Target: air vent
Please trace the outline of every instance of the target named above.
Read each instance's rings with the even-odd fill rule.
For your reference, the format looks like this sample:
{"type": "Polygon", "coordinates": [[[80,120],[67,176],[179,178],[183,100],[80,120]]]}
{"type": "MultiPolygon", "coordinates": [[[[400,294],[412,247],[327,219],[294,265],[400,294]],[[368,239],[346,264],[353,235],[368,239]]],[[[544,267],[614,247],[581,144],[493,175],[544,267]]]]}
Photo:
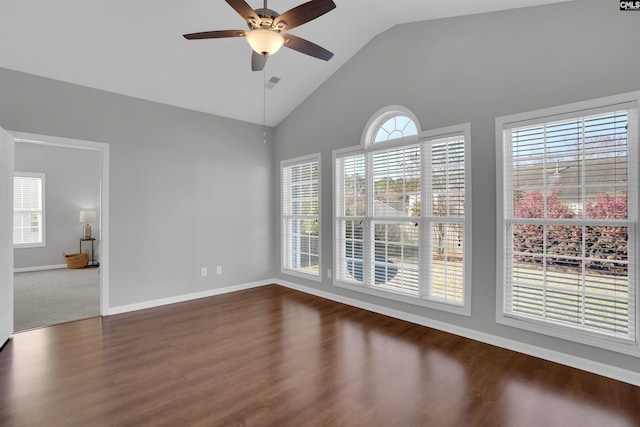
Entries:
{"type": "Polygon", "coordinates": [[[271,78],[265,85],[266,88],[269,89],[273,89],[275,86],[281,79],[278,77],[274,77],[276,76],[272,77],[271,78]]]}

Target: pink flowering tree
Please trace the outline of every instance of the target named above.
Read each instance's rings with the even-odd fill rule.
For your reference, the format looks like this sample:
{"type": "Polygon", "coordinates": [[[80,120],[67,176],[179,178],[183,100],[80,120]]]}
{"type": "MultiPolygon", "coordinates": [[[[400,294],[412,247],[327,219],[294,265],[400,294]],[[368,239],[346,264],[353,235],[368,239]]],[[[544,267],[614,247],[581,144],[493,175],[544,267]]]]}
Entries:
{"type": "MultiPolygon", "coordinates": [[[[539,190],[520,194],[514,202],[513,213],[515,218],[574,218],[575,214],[571,208],[559,200],[559,190],[547,194],[546,209],[545,217],[545,203],[543,191],[539,190]]],[[[541,256],[544,252],[544,230],[542,225],[532,224],[519,224],[514,227],[514,251],[521,253],[517,258],[520,262],[537,263],[542,263],[541,256]]],[[[582,239],[577,236],[577,227],[557,226],[550,226],[547,230],[547,254],[567,255],[575,251],[575,246],[580,245],[582,239]]],[[[569,261],[559,258],[547,258],[552,263],[565,263],[569,261]]]]}
{"type": "MultiPolygon", "coordinates": [[[[590,270],[602,270],[626,274],[626,266],[615,262],[627,259],[628,251],[628,227],[610,226],[593,226],[586,229],[586,251],[588,259],[587,266],[590,270]]],[[[598,192],[594,201],[590,200],[586,203],[585,211],[587,219],[608,219],[619,220],[627,218],[628,211],[627,194],[623,193],[611,194],[598,192]]]]}
{"type": "MultiPolygon", "coordinates": [[[[546,243],[544,239],[544,226],[536,224],[515,224],[513,231],[514,252],[518,253],[515,260],[532,264],[542,264],[545,245],[548,265],[554,265],[560,268],[579,271],[582,267],[580,261],[571,257],[583,257],[583,232],[585,245],[584,249],[587,260],[587,268],[592,271],[624,272],[626,267],[616,261],[627,260],[627,228],[615,226],[590,226],[586,227],[569,225],[547,225],[546,243]]],[[[611,194],[598,192],[595,199],[586,201],[585,219],[627,219],[627,194],[611,194]]],[[[541,190],[517,194],[513,207],[514,218],[545,218],[545,206],[544,195],[541,190]]],[[[581,215],[559,199],[559,190],[547,194],[546,207],[546,219],[569,219],[581,215]]]]}

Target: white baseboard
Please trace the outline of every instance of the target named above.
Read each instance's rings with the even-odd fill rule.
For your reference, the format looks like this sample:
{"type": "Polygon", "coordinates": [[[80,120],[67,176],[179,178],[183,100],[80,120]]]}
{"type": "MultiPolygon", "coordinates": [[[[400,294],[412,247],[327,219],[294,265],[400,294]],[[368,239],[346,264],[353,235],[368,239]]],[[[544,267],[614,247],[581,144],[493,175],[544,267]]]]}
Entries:
{"type": "Polygon", "coordinates": [[[279,279],[274,279],[266,282],[272,283],[330,300],[342,303],[359,308],[410,322],[492,345],[557,363],[610,378],[640,387],[640,373],[612,366],[598,362],[535,346],[477,331],[422,317],[396,310],[323,291],[279,279]]]}
{"type": "Polygon", "coordinates": [[[280,279],[274,279],[230,286],[194,293],[121,306],[111,307],[108,311],[108,315],[113,315],[182,302],[273,284],[282,286],[316,296],[373,312],[435,329],[470,339],[514,351],[607,377],[640,387],[640,373],[547,349],[458,326],[415,315],[381,306],[342,296],[280,279]]]}
{"type": "Polygon", "coordinates": [[[112,307],[108,308],[108,315],[112,315],[135,311],[171,304],[204,298],[228,293],[262,286],[274,283],[273,281],[267,280],[223,287],[200,292],[176,296],[120,306],[112,307]]]}
{"type": "Polygon", "coordinates": [[[30,272],[37,271],[49,270],[58,269],[62,269],[67,268],[67,264],[57,264],[59,265],[37,266],[33,267],[17,268],[14,269],[14,273],[30,272]]]}

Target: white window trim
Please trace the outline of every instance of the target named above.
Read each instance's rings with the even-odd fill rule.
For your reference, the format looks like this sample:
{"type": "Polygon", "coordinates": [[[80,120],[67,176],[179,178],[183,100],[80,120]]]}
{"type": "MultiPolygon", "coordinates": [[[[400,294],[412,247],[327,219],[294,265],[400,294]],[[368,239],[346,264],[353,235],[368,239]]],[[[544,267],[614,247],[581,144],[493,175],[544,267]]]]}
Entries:
{"type": "MultiPolygon", "coordinates": [[[[383,123],[388,119],[394,116],[399,115],[409,117],[416,125],[418,135],[421,135],[421,127],[417,117],[415,115],[411,110],[401,105],[390,105],[382,108],[375,113],[373,115],[367,123],[362,134],[360,144],[363,149],[370,145],[374,145],[374,134],[377,130],[379,125],[383,123]]],[[[403,145],[410,141],[415,141],[418,136],[408,136],[410,137],[398,138],[390,141],[402,143],[398,145],[403,145]]],[[[389,144],[389,142],[385,142],[377,144],[389,144]]]]}
{"type": "Polygon", "coordinates": [[[280,217],[281,225],[280,241],[281,247],[280,253],[281,261],[281,273],[305,279],[322,282],[322,271],[323,267],[322,260],[322,210],[321,205],[322,193],[321,180],[322,176],[321,163],[321,153],[317,153],[281,161],[280,170],[280,189],[282,193],[284,177],[283,172],[284,168],[298,164],[306,163],[312,161],[317,161],[318,165],[318,233],[319,237],[318,242],[318,274],[307,273],[302,271],[289,268],[285,266],[285,262],[282,256],[282,248],[285,230],[281,228],[284,216],[283,207],[283,194],[281,193],[280,201],[281,213],[280,217]]]}
{"type": "Polygon", "coordinates": [[[33,177],[42,179],[41,180],[41,232],[42,238],[40,242],[34,243],[13,243],[14,249],[22,249],[46,247],[46,196],[45,173],[21,172],[14,172],[14,177],[18,176],[21,177],[33,177]]]}
{"type": "MultiPolygon", "coordinates": [[[[636,247],[632,249],[636,255],[636,269],[635,274],[636,280],[635,301],[636,334],[634,342],[614,337],[609,337],[572,327],[552,324],[538,320],[510,316],[504,312],[504,218],[504,184],[503,130],[506,126],[516,123],[525,123],[529,121],[537,121],[547,118],[554,121],[566,117],[579,115],[583,111],[609,107],[634,101],[640,109],[640,91],[606,97],[506,116],[497,117],[495,124],[496,146],[496,201],[497,205],[496,226],[497,237],[496,276],[497,280],[496,305],[496,322],[505,325],[617,352],[634,356],[640,357],[640,332],[639,327],[640,319],[640,293],[638,287],[640,283],[638,273],[639,267],[637,258],[640,227],[636,227],[635,233],[636,247]]],[[[636,152],[636,167],[640,166],[639,157],[636,152]]],[[[635,182],[635,190],[638,192],[638,182],[635,182]]],[[[637,146],[640,150],[640,141],[636,141],[637,146]]],[[[630,184],[629,191],[634,188],[630,184]]]]}
{"type": "MultiPolygon", "coordinates": [[[[465,155],[465,205],[463,258],[464,262],[464,303],[460,305],[455,305],[449,302],[441,302],[434,299],[426,299],[422,297],[413,297],[389,290],[380,290],[371,286],[354,285],[338,279],[337,274],[333,274],[333,285],[342,288],[382,298],[466,316],[471,316],[471,292],[472,268],[471,249],[472,245],[471,166],[471,153],[470,149],[471,133],[471,123],[466,123],[427,131],[420,131],[417,136],[394,139],[387,142],[374,144],[366,144],[364,138],[359,146],[337,149],[332,151],[332,187],[335,192],[336,184],[336,159],[347,154],[357,154],[404,146],[416,142],[459,134],[463,134],[465,141],[464,147],[465,155]]],[[[336,194],[334,193],[332,199],[332,225],[334,266],[339,265],[338,257],[340,253],[337,246],[339,240],[336,213],[336,194]]],[[[390,115],[386,114],[382,116],[375,116],[369,122],[363,134],[371,136],[373,131],[368,132],[369,129],[375,129],[375,124],[382,120],[386,120],[390,115]]],[[[387,111],[414,117],[413,113],[405,109],[401,111],[397,110],[397,105],[380,110],[383,114],[387,111]]],[[[419,130],[420,124],[416,120],[416,125],[419,130]]]]}

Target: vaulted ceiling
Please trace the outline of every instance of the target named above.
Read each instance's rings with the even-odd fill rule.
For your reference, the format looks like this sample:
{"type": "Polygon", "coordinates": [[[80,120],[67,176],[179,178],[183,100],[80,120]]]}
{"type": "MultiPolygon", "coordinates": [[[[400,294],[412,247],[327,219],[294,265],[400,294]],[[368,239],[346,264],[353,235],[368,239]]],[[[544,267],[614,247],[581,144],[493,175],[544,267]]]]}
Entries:
{"type": "MultiPolygon", "coordinates": [[[[335,0],[337,8],[313,21],[293,29],[291,33],[320,45],[336,54],[328,63],[288,49],[282,49],[270,58],[264,72],[252,72],[250,67],[251,49],[243,38],[186,41],[181,34],[220,29],[248,29],[241,18],[224,0],[0,0],[0,67],[6,68],[116,93],[259,124],[263,124],[263,82],[275,76],[282,79],[273,89],[266,89],[266,125],[275,126],[375,36],[397,24],[565,1],[564,0],[335,0]]],[[[270,0],[267,7],[282,13],[304,2],[304,0],[270,0]]],[[[263,0],[247,0],[251,8],[263,7],[263,0]]]]}

